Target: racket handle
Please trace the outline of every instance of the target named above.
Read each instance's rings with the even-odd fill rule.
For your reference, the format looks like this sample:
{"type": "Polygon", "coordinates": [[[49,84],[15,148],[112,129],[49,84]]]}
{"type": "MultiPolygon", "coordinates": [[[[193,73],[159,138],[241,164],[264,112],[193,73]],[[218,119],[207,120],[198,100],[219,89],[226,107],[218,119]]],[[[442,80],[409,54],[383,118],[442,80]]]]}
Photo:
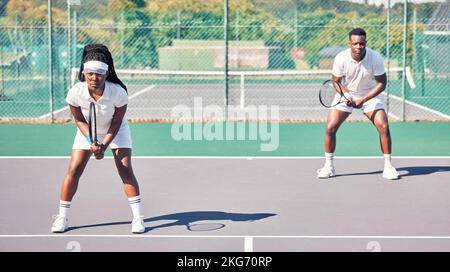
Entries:
{"type": "Polygon", "coordinates": [[[98,155],[95,155],[95,157],[98,161],[99,160],[104,158],[104,153],[102,153],[98,155]]]}
{"type": "Polygon", "coordinates": [[[95,158],[98,160],[103,159],[104,155],[104,153],[103,148],[104,148],[103,144],[98,144],[97,140],[96,142],[95,140],[95,145],[100,147],[101,151],[99,154],[95,155],[95,158]]]}
{"type": "Polygon", "coordinates": [[[89,135],[87,135],[86,138],[89,144],[92,145],[92,142],[89,135]]]}

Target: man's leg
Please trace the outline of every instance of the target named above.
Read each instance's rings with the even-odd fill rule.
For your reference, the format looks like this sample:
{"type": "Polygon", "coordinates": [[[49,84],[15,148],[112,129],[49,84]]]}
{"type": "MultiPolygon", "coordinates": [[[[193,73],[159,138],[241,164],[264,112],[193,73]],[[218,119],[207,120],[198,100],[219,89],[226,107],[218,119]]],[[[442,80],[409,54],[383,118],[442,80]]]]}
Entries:
{"type": "Polygon", "coordinates": [[[334,109],[331,109],[328,114],[325,135],[324,143],[325,157],[326,159],[324,167],[318,170],[318,178],[328,178],[334,175],[334,170],[333,159],[334,153],[336,146],[336,135],[337,131],[340,126],[351,113],[334,109]]]}
{"type": "Polygon", "coordinates": [[[397,179],[399,175],[395,168],[391,165],[391,149],[392,143],[389,129],[389,125],[387,115],[384,109],[379,109],[372,112],[365,113],[366,115],[372,122],[375,126],[379,134],[381,151],[383,152],[385,162],[383,174],[383,177],[389,179],[397,179]]]}
{"type": "Polygon", "coordinates": [[[328,115],[327,120],[326,130],[325,134],[324,147],[326,153],[334,153],[336,145],[336,135],[337,131],[340,126],[350,114],[349,112],[340,111],[335,109],[331,109],[328,115]]]}

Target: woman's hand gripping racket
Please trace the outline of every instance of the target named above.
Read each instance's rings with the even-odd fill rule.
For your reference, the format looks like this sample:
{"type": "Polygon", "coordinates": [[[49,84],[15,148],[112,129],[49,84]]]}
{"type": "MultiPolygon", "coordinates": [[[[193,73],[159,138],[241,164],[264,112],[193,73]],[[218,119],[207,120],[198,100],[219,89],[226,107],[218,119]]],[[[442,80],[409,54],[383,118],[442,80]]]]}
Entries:
{"type": "Polygon", "coordinates": [[[101,145],[98,143],[97,132],[97,128],[96,111],[96,107],[94,102],[91,102],[89,108],[88,124],[89,126],[89,138],[91,143],[97,148],[96,150],[100,149],[100,151],[98,152],[94,152],[91,147],[91,151],[92,150],[94,154],[96,159],[101,159],[105,156],[104,155],[101,145]]]}
{"type": "Polygon", "coordinates": [[[331,108],[345,101],[348,106],[352,106],[354,102],[351,96],[346,92],[344,88],[340,82],[331,80],[327,80],[321,85],[319,93],[319,100],[322,105],[327,108],[331,108]],[[338,94],[338,96],[335,95],[338,94]]]}

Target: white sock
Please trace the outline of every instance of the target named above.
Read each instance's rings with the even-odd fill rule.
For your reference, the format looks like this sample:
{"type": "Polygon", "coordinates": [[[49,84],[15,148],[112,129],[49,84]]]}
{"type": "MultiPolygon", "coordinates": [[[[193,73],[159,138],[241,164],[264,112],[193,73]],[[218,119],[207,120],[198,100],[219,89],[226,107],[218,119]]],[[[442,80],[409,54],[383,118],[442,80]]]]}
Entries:
{"type": "Polygon", "coordinates": [[[333,166],[333,161],[334,153],[325,153],[325,160],[326,158],[325,164],[329,166],[333,166]]]}
{"type": "Polygon", "coordinates": [[[385,167],[390,166],[392,166],[391,161],[391,154],[383,154],[384,159],[384,163],[385,167]]]}
{"type": "Polygon", "coordinates": [[[66,201],[60,200],[59,209],[59,216],[62,217],[68,217],[69,210],[71,206],[71,202],[70,201],[66,201]]]}
{"type": "Polygon", "coordinates": [[[136,196],[128,198],[128,201],[131,207],[132,212],[133,214],[133,218],[139,218],[141,215],[141,198],[139,194],[138,196],[136,196]]]}

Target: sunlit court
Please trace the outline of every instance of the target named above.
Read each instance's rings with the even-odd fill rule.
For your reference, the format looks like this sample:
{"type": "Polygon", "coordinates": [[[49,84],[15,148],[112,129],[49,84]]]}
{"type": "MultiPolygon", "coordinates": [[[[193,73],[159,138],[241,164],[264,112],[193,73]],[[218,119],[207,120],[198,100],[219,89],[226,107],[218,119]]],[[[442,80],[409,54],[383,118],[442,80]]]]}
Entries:
{"type": "Polygon", "coordinates": [[[450,62],[449,1],[323,1],[281,0],[136,1],[44,0],[27,2],[10,0],[0,5],[0,183],[0,252],[370,252],[450,252],[450,82],[450,62]]]}

